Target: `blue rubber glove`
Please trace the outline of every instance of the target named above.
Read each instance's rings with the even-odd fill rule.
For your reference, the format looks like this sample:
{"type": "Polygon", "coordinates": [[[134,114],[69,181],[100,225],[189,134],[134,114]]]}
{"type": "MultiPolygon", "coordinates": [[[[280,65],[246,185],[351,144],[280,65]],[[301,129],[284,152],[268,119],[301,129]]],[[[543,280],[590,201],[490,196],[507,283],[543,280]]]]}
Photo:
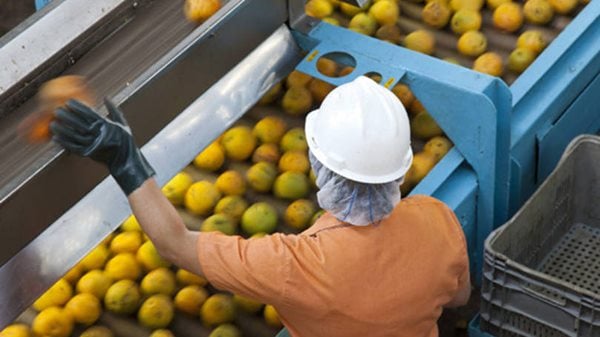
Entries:
{"type": "Polygon", "coordinates": [[[50,128],[53,135],[53,140],[72,153],[91,158],[106,165],[109,171],[127,196],[139,187],[144,182],[155,174],[154,171],[135,144],[129,127],[121,111],[110,101],[106,99],[105,104],[109,112],[108,117],[104,117],[79,101],[71,100],[63,107],[57,109],[55,115],[56,119],[51,123],[50,128]]]}

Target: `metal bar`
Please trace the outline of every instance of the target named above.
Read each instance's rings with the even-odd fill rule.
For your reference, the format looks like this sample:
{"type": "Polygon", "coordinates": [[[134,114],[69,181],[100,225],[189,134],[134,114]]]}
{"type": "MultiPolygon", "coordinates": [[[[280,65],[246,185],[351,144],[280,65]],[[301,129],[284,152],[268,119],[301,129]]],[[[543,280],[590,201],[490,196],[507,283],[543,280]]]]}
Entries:
{"type": "MultiPolygon", "coordinates": [[[[300,51],[286,26],[282,26],[241,62],[196,100],[143,147],[143,152],[156,171],[158,183],[163,184],[190,162],[194,156],[239,118],[273,85],[289,73],[301,58],[300,51]]],[[[112,177],[108,177],[32,242],[0,268],[0,329],[8,324],[18,315],[37,297],[123,221],[131,212],[125,197],[112,177]]]]}

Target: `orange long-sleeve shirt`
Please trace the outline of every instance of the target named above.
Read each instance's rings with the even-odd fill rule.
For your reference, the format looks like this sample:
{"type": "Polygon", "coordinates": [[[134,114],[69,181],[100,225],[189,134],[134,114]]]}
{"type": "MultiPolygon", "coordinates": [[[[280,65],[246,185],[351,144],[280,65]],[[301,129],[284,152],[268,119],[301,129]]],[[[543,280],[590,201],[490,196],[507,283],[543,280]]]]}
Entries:
{"type": "Polygon", "coordinates": [[[293,337],[433,337],[438,335],[436,323],[444,305],[449,303],[469,278],[468,259],[464,235],[454,213],[438,200],[423,196],[405,198],[398,204],[390,216],[377,225],[359,227],[342,223],[330,214],[325,214],[309,229],[298,235],[275,234],[261,238],[246,240],[237,236],[227,236],[216,232],[200,234],[197,246],[200,264],[208,280],[215,286],[275,306],[283,322],[293,337]]]}

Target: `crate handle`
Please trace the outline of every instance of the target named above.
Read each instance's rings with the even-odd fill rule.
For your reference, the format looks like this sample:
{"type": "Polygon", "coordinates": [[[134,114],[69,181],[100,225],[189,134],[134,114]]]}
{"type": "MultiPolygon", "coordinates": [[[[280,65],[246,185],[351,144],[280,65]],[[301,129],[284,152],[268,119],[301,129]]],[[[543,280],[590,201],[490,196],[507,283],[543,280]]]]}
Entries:
{"type": "Polygon", "coordinates": [[[533,289],[529,286],[523,286],[522,289],[526,292],[542,300],[558,305],[562,307],[566,306],[566,300],[559,300],[555,298],[548,296],[548,295],[541,292],[539,290],[533,289]]]}

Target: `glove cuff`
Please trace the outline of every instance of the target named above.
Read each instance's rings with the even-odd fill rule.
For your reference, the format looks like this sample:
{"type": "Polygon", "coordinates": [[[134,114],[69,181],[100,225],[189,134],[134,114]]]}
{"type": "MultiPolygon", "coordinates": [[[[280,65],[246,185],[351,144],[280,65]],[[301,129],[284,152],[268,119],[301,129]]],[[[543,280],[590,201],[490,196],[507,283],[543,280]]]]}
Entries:
{"type": "Polygon", "coordinates": [[[117,182],[123,191],[127,196],[141,186],[148,179],[155,175],[155,172],[141,152],[138,148],[134,148],[128,156],[125,162],[117,167],[113,172],[111,169],[111,174],[117,182]]]}

